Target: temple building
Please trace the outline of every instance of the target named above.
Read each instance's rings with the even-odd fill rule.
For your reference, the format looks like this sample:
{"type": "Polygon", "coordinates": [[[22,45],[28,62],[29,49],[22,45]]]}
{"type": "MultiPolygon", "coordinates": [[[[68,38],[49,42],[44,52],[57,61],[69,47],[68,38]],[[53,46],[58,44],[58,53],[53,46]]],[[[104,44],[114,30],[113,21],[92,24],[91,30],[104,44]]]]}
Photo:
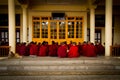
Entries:
{"type": "Polygon", "coordinates": [[[67,43],[71,43],[69,42],[72,41],[79,43],[79,42],[90,41],[93,43],[98,42],[102,43],[104,45],[105,43],[105,56],[110,56],[110,46],[116,44],[120,44],[120,36],[119,38],[120,32],[120,11],[119,13],[120,7],[120,0],[70,0],[0,0],[0,41],[8,42],[11,47],[11,51],[15,52],[15,47],[16,43],[21,42],[32,42],[30,41],[40,42],[47,41],[50,45],[52,41],[55,41],[59,43],[63,41],[67,41],[67,43]]]}

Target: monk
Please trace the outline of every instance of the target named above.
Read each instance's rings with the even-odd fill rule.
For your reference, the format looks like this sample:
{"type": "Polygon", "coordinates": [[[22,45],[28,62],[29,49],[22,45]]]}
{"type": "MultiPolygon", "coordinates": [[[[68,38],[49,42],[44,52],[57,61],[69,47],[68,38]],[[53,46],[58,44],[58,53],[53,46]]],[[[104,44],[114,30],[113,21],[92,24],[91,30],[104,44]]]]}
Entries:
{"type": "Polygon", "coordinates": [[[38,48],[35,42],[32,42],[30,48],[30,55],[37,55],[38,53],[38,48]]]}
{"type": "Polygon", "coordinates": [[[68,53],[68,57],[71,58],[79,57],[80,55],[78,51],[78,45],[77,47],[76,42],[73,42],[71,47],[70,48],[69,52],[68,53]]]}
{"type": "Polygon", "coordinates": [[[54,41],[52,41],[52,45],[49,46],[49,54],[47,55],[52,56],[54,57],[57,56],[57,46],[54,41]]]}
{"type": "Polygon", "coordinates": [[[83,56],[85,56],[87,52],[87,42],[85,40],[82,45],[82,49],[81,54],[83,56]]]}
{"type": "Polygon", "coordinates": [[[105,49],[103,45],[101,43],[97,42],[95,46],[97,50],[97,55],[99,56],[103,56],[105,53],[105,49]]]}
{"type": "Polygon", "coordinates": [[[96,49],[94,45],[95,44],[93,44],[90,42],[88,42],[88,43],[85,56],[88,57],[96,57],[96,49]]]}
{"type": "Polygon", "coordinates": [[[44,56],[42,57],[47,56],[47,52],[48,52],[47,48],[46,43],[44,40],[42,44],[40,47],[39,51],[38,56],[44,56]]]}
{"type": "Polygon", "coordinates": [[[67,57],[67,47],[65,43],[63,42],[62,42],[60,47],[59,47],[57,52],[58,56],[58,57],[63,58],[67,57]]]}
{"type": "Polygon", "coordinates": [[[26,54],[26,43],[22,43],[20,49],[20,55],[23,56],[26,54]]]}

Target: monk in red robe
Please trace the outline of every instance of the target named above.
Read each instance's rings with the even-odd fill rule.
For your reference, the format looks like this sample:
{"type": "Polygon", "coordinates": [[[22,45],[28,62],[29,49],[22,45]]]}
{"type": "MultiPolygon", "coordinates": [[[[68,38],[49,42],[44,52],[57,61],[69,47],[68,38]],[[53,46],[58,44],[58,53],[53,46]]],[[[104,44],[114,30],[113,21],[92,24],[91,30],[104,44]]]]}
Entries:
{"type": "Polygon", "coordinates": [[[87,52],[87,42],[84,41],[82,45],[82,49],[81,53],[82,57],[83,55],[84,57],[87,52]]]}
{"type": "Polygon", "coordinates": [[[37,55],[38,53],[38,48],[36,44],[37,43],[32,42],[30,48],[30,55],[37,55]]]}
{"type": "Polygon", "coordinates": [[[47,55],[52,56],[54,56],[52,57],[57,56],[57,46],[54,41],[52,41],[52,45],[49,46],[49,54],[47,55]]]}
{"type": "Polygon", "coordinates": [[[90,57],[95,57],[96,55],[96,49],[94,45],[95,44],[93,44],[89,42],[88,43],[85,56],[90,57]]]}
{"type": "Polygon", "coordinates": [[[20,49],[20,55],[23,56],[26,54],[26,43],[22,43],[20,49]]]}
{"type": "Polygon", "coordinates": [[[97,55],[102,56],[105,54],[105,49],[103,45],[101,43],[97,42],[95,46],[97,50],[97,55]]]}
{"type": "Polygon", "coordinates": [[[62,42],[60,47],[59,47],[57,52],[58,56],[58,57],[63,58],[67,57],[67,47],[64,42],[62,42]]]}
{"type": "Polygon", "coordinates": [[[47,46],[44,44],[46,44],[45,40],[40,47],[39,51],[38,56],[47,56],[47,51],[48,53],[47,46]]]}
{"type": "Polygon", "coordinates": [[[75,42],[73,42],[71,47],[70,48],[69,52],[68,53],[68,57],[71,58],[79,57],[80,55],[78,51],[78,47],[75,42]]]}

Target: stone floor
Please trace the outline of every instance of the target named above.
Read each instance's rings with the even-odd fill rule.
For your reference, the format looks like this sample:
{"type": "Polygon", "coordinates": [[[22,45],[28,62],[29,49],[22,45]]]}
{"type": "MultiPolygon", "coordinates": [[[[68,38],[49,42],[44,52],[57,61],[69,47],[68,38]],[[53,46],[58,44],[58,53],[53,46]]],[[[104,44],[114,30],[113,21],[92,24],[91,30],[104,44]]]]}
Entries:
{"type": "Polygon", "coordinates": [[[20,59],[14,58],[0,57],[0,80],[120,80],[120,58],[118,57],[107,57],[103,56],[93,57],[84,57],[82,56],[78,58],[67,58],[49,57],[42,57],[30,56],[28,57],[24,56],[24,57],[20,59]]]}

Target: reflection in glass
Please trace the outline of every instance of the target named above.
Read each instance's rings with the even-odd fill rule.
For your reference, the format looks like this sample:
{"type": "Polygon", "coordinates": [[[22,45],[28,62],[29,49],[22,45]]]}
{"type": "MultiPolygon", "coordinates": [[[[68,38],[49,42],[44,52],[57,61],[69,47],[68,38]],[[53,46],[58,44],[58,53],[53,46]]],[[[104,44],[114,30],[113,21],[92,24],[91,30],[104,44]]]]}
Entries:
{"type": "Polygon", "coordinates": [[[36,38],[40,38],[40,22],[33,22],[33,37],[36,38]]]}
{"type": "Polygon", "coordinates": [[[68,24],[68,38],[74,38],[74,22],[69,21],[68,24]]]}
{"type": "Polygon", "coordinates": [[[65,27],[66,23],[64,22],[59,22],[59,39],[65,39],[65,27]]]}
{"type": "Polygon", "coordinates": [[[76,22],[76,38],[82,38],[82,22],[76,22]]]}
{"type": "Polygon", "coordinates": [[[57,39],[57,22],[50,22],[50,38],[53,39],[57,39]]]}

